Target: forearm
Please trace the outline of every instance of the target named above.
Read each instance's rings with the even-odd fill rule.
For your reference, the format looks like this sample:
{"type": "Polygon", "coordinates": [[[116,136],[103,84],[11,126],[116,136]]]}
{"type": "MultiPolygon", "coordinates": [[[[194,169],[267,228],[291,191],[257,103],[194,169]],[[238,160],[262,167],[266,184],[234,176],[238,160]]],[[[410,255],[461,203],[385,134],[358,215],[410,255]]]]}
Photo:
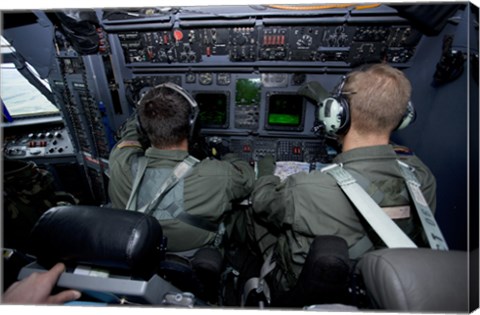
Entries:
{"type": "Polygon", "coordinates": [[[271,224],[278,228],[281,228],[285,222],[284,221],[286,214],[286,205],[287,203],[285,199],[285,183],[280,184],[280,178],[272,175],[263,176],[258,179],[255,185],[252,195],[253,208],[257,218],[266,223],[271,224]]]}
{"type": "Polygon", "coordinates": [[[223,162],[227,162],[231,164],[232,177],[231,178],[232,188],[231,190],[233,194],[232,199],[244,198],[250,194],[253,189],[254,184],[255,180],[255,176],[253,168],[248,162],[242,159],[236,154],[229,153],[224,156],[222,160],[223,162]]]}
{"type": "Polygon", "coordinates": [[[240,158],[237,154],[233,153],[228,153],[223,157],[223,161],[231,163],[236,169],[238,171],[242,174],[245,174],[246,177],[254,179],[254,171],[252,166],[246,161],[240,158]]]}

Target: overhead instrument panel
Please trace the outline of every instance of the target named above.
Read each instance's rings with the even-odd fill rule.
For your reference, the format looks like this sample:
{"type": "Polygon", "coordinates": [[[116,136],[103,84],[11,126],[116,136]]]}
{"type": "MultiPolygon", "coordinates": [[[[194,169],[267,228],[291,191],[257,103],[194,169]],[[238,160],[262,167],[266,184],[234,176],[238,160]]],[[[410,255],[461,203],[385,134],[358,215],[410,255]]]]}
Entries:
{"type": "Polygon", "coordinates": [[[407,65],[415,53],[415,48],[422,35],[406,21],[388,11],[373,12],[365,11],[353,15],[348,10],[336,15],[321,16],[311,17],[316,12],[302,15],[298,14],[293,18],[288,14],[274,18],[270,16],[249,16],[244,20],[239,20],[237,26],[234,19],[226,19],[220,23],[209,23],[203,15],[198,21],[188,15],[176,14],[176,19],[160,24],[145,24],[148,20],[139,19],[136,23],[119,26],[111,21],[105,20],[105,29],[117,38],[127,65],[148,64],[190,64],[215,63],[221,61],[232,63],[260,63],[280,61],[311,62],[317,65],[324,64],[331,66],[348,66],[367,61],[387,61],[394,64],[407,65]]]}
{"type": "Polygon", "coordinates": [[[176,29],[167,31],[137,32],[127,32],[118,34],[125,56],[127,63],[145,62],[158,63],[170,63],[174,62],[189,63],[201,62],[201,44],[198,40],[198,32],[194,30],[184,30],[176,29]]]}
{"type": "Polygon", "coordinates": [[[344,24],[335,26],[280,27],[243,27],[224,29],[218,28],[182,30],[175,30],[152,32],[121,32],[117,34],[127,64],[148,63],[170,64],[175,63],[199,63],[206,62],[213,56],[224,56],[230,62],[285,61],[305,61],[326,63],[331,62],[341,62],[345,65],[355,64],[364,60],[375,61],[386,60],[391,63],[398,64],[408,63],[415,52],[415,48],[420,38],[420,34],[411,27],[403,25],[372,25],[352,26],[344,24]]]}

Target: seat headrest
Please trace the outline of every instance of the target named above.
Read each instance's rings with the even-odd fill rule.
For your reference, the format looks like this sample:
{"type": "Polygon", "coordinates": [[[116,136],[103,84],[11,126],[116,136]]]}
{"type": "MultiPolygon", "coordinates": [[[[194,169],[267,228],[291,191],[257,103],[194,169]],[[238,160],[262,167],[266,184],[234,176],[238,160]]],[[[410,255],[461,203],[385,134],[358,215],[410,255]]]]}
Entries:
{"type": "Polygon", "coordinates": [[[30,237],[29,252],[36,257],[38,262],[45,267],[49,268],[59,261],[74,265],[82,264],[116,270],[122,270],[134,275],[147,276],[152,275],[161,258],[162,241],[163,235],[160,224],[155,218],[141,213],[123,210],[92,206],[61,206],[52,208],[43,214],[33,228],[30,237]]]}
{"type": "Polygon", "coordinates": [[[402,311],[423,311],[434,312],[439,311],[468,312],[468,282],[467,253],[460,251],[442,251],[425,248],[411,249],[397,249],[383,249],[365,254],[358,264],[364,280],[367,292],[372,299],[376,307],[387,310],[402,311]]]}

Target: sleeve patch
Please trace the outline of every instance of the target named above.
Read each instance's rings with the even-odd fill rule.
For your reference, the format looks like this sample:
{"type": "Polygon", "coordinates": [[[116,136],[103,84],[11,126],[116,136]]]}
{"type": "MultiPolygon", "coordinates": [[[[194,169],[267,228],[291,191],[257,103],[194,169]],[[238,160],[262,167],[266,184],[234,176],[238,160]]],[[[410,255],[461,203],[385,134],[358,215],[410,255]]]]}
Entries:
{"type": "Polygon", "coordinates": [[[117,145],[117,148],[121,149],[127,147],[135,147],[142,148],[142,146],[139,141],[133,140],[125,140],[121,142],[117,145]]]}

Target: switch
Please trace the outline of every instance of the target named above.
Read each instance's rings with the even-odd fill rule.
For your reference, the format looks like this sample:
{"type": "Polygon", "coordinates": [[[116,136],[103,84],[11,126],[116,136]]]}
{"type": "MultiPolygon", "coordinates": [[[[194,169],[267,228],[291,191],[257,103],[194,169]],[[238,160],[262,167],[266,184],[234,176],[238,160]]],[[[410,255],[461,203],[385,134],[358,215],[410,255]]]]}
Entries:
{"type": "Polygon", "coordinates": [[[174,37],[176,41],[181,41],[183,39],[183,35],[182,31],[178,30],[174,30],[173,33],[173,37],[174,37]]]}

